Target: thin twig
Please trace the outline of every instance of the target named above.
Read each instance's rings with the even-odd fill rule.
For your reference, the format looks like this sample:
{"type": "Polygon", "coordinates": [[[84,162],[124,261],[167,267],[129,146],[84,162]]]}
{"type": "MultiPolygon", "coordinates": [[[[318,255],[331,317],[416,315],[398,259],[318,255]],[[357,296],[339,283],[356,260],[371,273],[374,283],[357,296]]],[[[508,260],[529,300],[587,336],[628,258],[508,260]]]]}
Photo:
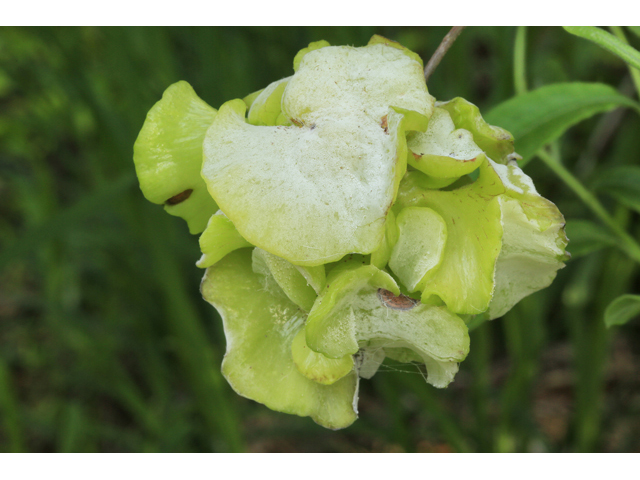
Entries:
{"type": "Polygon", "coordinates": [[[451,29],[444,38],[430,59],[425,67],[424,73],[425,77],[425,81],[427,81],[451,46],[465,27],[463,26],[456,26],[451,29]]]}

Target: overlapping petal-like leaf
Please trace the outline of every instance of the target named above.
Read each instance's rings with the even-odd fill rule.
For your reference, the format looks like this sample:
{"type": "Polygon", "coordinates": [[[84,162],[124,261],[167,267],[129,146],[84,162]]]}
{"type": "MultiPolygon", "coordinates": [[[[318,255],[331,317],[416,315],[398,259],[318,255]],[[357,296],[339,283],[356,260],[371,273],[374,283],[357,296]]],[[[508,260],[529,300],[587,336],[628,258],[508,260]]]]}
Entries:
{"type": "Polygon", "coordinates": [[[477,106],[460,97],[458,97],[446,102],[438,102],[437,107],[444,109],[451,115],[456,128],[460,129],[464,129],[471,132],[474,141],[486,154],[490,158],[497,163],[506,164],[510,158],[520,158],[517,155],[513,157],[514,151],[514,138],[508,131],[500,127],[489,125],[483,118],[477,106]]]}
{"type": "Polygon", "coordinates": [[[196,265],[201,268],[206,268],[216,263],[233,250],[251,246],[239,233],[231,221],[219,210],[217,213],[211,216],[206,228],[199,238],[200,248],[202,252],[202,256],[196,265]]]}
{"type": "Polygon", "coordinates": [[[398,49],[382,44],[375,44],[363,47],[332,46],[310,51],[302,58],[299,68],[287,85],[282,101],[283,110],[295,124],[312,124],[345,114],[350,116],[367,117],[378,123],[388,113],[389,107],[396,107],[419,114],[428,119],[432,113],[434,100],[428,93],[420,63],[398,49]]]}
{"type": "Polygon", "coordinates": [[[278,285],[288,297],[292,301],[302,309],[308,313],[311,309],[316,299],[317,295],[314,289],[300,271],[292,264],[283,259],[261,249],[255,248],[253,254],[253,270],[264,275],[271,275],[278,285]]]}
{"type": "Polygon", "coordinates": [[[416,132],[410,135],[408,141],[408,163],[415,168],[430,176],[438,178],[457,178],[470,173],[479,167],[485,157],[484,153],[474,142],[472,134],[468,131],[463,129],[456,129],[449,113],[441,108],[436,108],[430,120],[427,130],[423,132],[416,132]]]}
{"type": "Polygon", "coordinates": [[[437,302],[438,296],[454,313],[467,314],[476,314],[484,312],[491,302],[494,286],[494,273],[496,260],[500,252],[502,237],[502,227],[500,219],[500,208],[496,196],[504,192],[504,188],[491,165],[484,163],[480,168],[480,175],[477,181],[469,185],[450,191],[424,189],[415,182],[406,182],[401,188],[395,208],[408,207],[427,207],[438,213],[446,223],[447,239],[442,256],[442,262],[423,290],[422,301],[430,303],[437,302]]]}
{"type": "Polygon", "coordinates": [[[391,269],[410,292],[424,289],[428,280],[434,275],[442,262],[444,249],[447,237],[447,227],[442,217],[432,209],[423,207],[408,207],[401,211],[397,219],[397,226],[399,230],[398,240],[393,249],[390,258],[389,265],[391,269]]]}
{"type": "Polygon", "coordinates": [[[529,178],[521,172],[517,166],[511,165],[506,167],[496,166],[504,183],[508,186],[506,194],[499,197],[503,231],[502,248],[496,264],[495,289],[488,313],[489,319],[498,318],[508,311],[519,301],[526,296],[550,285],[556,275],[557,270],[564,267],[564,262],[570,257],[565,251],[568,241],[564,231],[565,219],[554,204],[538,194],[529,178]]]}
{"type": "Polygon", "coordinates": [[[134,146],[134,161],[138,178],[142,192],[149,201],[159,204],[165,204],[165,209],[168,213],[184,218],[187,222],[191,233],[199,233],[204,230],[210,217],[218,210],[216,203],[208,193],[200,172],[202,165],[202,144],[206,132],[216,116],[216,111],[199,98],[187,82],[181,81],[172,85],[164,92],[163,97],[149,112],[134,146]]]}
{"type": "Polygon", "coordinates": [[[433,101],[424,85],[420,64],[400,50],[383,44],[377,44],[365,47],[325,47],[309,51],[302,57],[296,75],[270,85],[253,100],[248,120],[259,125],[277,121],[280,95],[284,85],[281,102],[282,113],[296,126],[288,127],[254,126],[244,120],[245,102],[229,101],[221,107],[205,139],[203,174],[211,194],[242,235],[248,241],[297,265],[314,266],[334,261],[351,252],[370,253],[377,249],[383,239],[385,219],[405,170],[406,146],[404,130],[424,125],[431,113],[433,101]]]}
{"type": "Polygon", "coordinates": [[[299,371],[293,359],[291,347],[294,339],[304,325],[306,315],[282,293],[278,294],[263,288],[264,284],[260,274],[253,271],[252,266],[251,249],[241,249],[233,252],[207,270],[201,288],[204,298],[216,308],[223,319],[227,348],[222,367],[223,375],[238,394],[262,403],[274,410],[309,417],[327,428],[345,428],[357,418],[355,407],[358,380],[355,372],[350,373],[330,385],[324,385],[308,378],[299,371]]]}
{"type": "Polygon", "coordinates": [[[385,216],[394,198],[399,146],[405,140],[401,127],[402,115],[389,111],[389,135],[372,122],[362,125],[352,118],[344,117],[314,126],[299,127],[258,127],[246,123],[244,117],[245,104],[238,100],[223,104],[207,134],[204,144],[205,161],[202,172],[211,194],[245,239],[255,245],[299,265],[313,266],[335,261],[350,252],[369,253],[377,249],[384,233],[385,216]]]}
{"type": "Polygon", "coordinates": [[[259,93],[256,98],[252,100],[247,118],[247,122],[253,125],[271,126],[276,125],[291,125],[291,121],[282,114],[281,102],[284,91],[290,77],[287,77],[272,83],[259,93]]]}
{"type": "Polygon", "coordinates": [[[340,358],[336,359],[329,358],[320,353],[316,353],[307,346],[305,329],[303,328],[296,334],[291,347],[293,360],[299,372],[308,378],[323,385],[331,385],[351,372],[354,368],[354,361],[352,355],[346,355],[340,358]]]}
{"type": "Polygon", "coordinates": [[[327,288],[322,292],[309,315],[306,330],[307,343],[312,349],[332,358],[340,358],[349,354],[356,354],[361,349],[375,352],[387,348],[408,348],[417,353],[426,365],[428,374],[427,381],[437,387],[446,387],[457,371],[457,363],[465,358],[469,350],[469,339],[466,326],[462,320],[444,307],[421,304],[417,301],[401,295],[398,287],[391,276],[371,265],[361,266],[355,264],[329,275],[327,288]]]}
{"type": "Polygon", "coordinates": [[[448,233],[442,263],[428,281],[421,286],[423,302],[437,302],[438,297],[454,312],[462,314],[479,314],[489,309],[490,318],[501,316],[523,297],[548,285],[553,279],[557,270],[563,266],[567,241],[563,231],[564,219],[555,206],[538,195],[530,179],[515,165],[501,165],[489,160],[480,167],[480,176],[476,182],[451,191],[431,190],[421,187],[416,176],[408,176],[402,185],[396,208],[416,206],[432,208],[444,218],[448,233]]]}

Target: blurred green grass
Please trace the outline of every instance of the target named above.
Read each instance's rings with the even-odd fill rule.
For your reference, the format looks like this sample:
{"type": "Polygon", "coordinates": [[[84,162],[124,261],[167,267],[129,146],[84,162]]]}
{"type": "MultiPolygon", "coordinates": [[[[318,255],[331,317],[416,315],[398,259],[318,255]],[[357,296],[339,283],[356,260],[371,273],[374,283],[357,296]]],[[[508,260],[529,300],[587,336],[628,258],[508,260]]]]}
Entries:
{"type": "MultiPolygon", "coordinates": [[[[524,300],[503,318],[483,325],[472,333],[471,352],[454,384],[442,392],[426,384],[419,371],[389,362],[371,381],[361,382],[360,418],[349,430],[327,432],[310,420],[277,413],[236,395],[218,372],[225,346],[219,316],[200,298],[197,238],[189,235],[185,224],[143,199],[135,179],[131,149],[147,112],[171,83],[186,79],[203,99],[216,108],[229,99],[241,97],[291,73],[295,52],[320,38],[335,44],[363,45],[375,33],[397,40],[427,59],[449,29],[445,28],[4,28],[0,29],[0,412],[0,451],[586,451],[640,451],[640,329],[637,322],[608,332],[601,318],[608,303],[622,293],[638,291],[638,266],[610,248],[571,260],[551,287],[524,300]]],[[[462,95],[485,111],[514,95],[513,62],[514,27],[467,28],[430,79],[430,93],[443,100],[462,95]]],[[[627,68],[616,57],[555,27],[528,30],[527,71],[530,88],[561,81],[600,81],[635,96],[627,68]]],[[[640,165],[640,120],[632,112],[616,111],[578,124],[565,135],[558,146],[569,169],[588,186],[611,166],[640,165]]],[[[541,162],[533,161],[526,168],[541,194],[555,202],[568,219],[592,219],[590,212],[541,162]]],[[[601,198],[620,223],[638,236],[639,215],[605,197],[601,198]]],[[[639,39],[628,35],[637,48],[639,39]]]]}

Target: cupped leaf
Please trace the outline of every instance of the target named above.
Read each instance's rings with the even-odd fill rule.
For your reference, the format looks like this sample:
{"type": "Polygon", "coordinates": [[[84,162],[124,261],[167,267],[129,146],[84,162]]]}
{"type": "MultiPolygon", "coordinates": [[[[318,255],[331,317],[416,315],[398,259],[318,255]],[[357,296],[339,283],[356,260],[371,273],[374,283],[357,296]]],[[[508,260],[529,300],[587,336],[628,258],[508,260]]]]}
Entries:
{"type": "Polygon", "coordinates": [[[436,296],[442,299],[452,312],[466,314],[474,314],[483,312],[488,308],[493,293],[495,264],[502,244],[502,226],[500,220],[500,209],[496,196],[505,192],[505,188],[493,167],[494,163],[486,162],[481,165],[479,179],[472,184],[450,191],[423,189],[416,180],[416,176],[406,176],[402,183],[394,210],[410,207],[428,207],[438,213],[446,223],[446,242],[442,256],[442,263],[423,288],[422,301],[432,303],[437,300],[429,297],[436,296]]]}
{"type": "Polygon", "coordinates": [[[487,115],[487,121],[507,126],[517,140],[517,150],[524,160],[519,165],[524,166],[539,149],[563,135],[565,131],[575,124],[596,114],[608,111],[619,106],[630,106],[638,109],[636,102],[629,98],[620,94],[613,88],[607,85],[598,83],[579,83],[561,83],[549,85],[512,98],[500,104],[487,115]]]}
{"type": "MultiPolygon", "coordinates": [[[[428,127],[429,122],[429,118],[425,115],[409,109],[397,107],[393,106],[393,110],[403,115],[403,126],[405,131],[411,131],[424,132],[428,127]]],[[[384,129],[385,123],[385,119],[383,116],[382,121],[382,125],[384,129]]]]}
{"type": "Polygon", "coordinates": [[[460,177],[444,177],[442,178],[432,177],[417,170],[411,170],[405,174],[404,181],[406,183],[408,182],[425,189],[441,189],[449,186],[460,180],[460,177]]]}
{"type": "Polygon", "coordinates": [[[351,252],[370,253],[376,250],[382,241],[386,214],[395,196],[406,149],[401,115],[389,109],[387,131],[365,117],[342,116],[303,127],[260,127],[247,124],[244,119],[245,104],[240,99],[223,104],[205,138],[203,175],[211,194],[244,238],[256,245],[297,265],[315,266],[334,261],[351,252]]]}
{"type": "Polygon", "coordinates": [[[291,77],[287,77],[272,83],[263,90],[255,99],[252,103],[247,116],[247,122],[253,125],[272,126],[276,125],[282,113],[281,101],[286,85],[291,77]]]}
{"type": "Polygon", "coordinates": [[[146,198],[153,203],[164,204],[168,213],[181,217],[187,221],[190,232],[194,234],[202,232],[205,228],[209,219],[218,209],[215,202],[208,193],[200,172],[202,164],[202,143],[206,132],[216,116],[216,111],[199,98],[187,82],[181,81],[172,85],[165,91],[161,100],[154,105],[147,115],[145,122],[134,145],[134,162],[141,189],[146,198]]]}
{"type": "Polygon", "coordinates": [[[403,284],[412,292],[423,289],[426,283],[433,275],[442,262],[444,249],[447,237],[447,227],[442,217],[432,209],[423,207],[409,207],[402,210],[397,217],[397,227],[399,231],[398,239],[392,251],[389,262],[389,266],[403,284]]]}
{"type": "MultiPolygon", "coordinates": [[[[449,101],[443,102],[437,102],[436,106],[445,110],[450,114],[456,129],[463,129],[472,133],[473,140],[478,147],[484,151],[489,158],[496,162],[504,164],[511,158],[514,153],[514,136],[508,131],[503,128],[491,125],[484,120],[477,106],[460,97],[457,97],[449,101]]],[[[511,125],[506,123],[492,122],[507,126],[511,129],[511,125]]]]}
{"type": "Polygon", "coordinates": [[[432,177],[441,178],[459,177],[470,173],[479,167],[485,158],[483,151],[475,144],[471,133],[463,129],[456,129],[449,113],[444,109],[436,108],[429,122],[427,130],[409,135],[407,143],[408,151],[407,159],[409,164],[415,168],[432,177]]]}
{"type": "Polygon", "coordinates": [[[261,89],[250,94],[243,98],[243,100],[249,109],[250,109],[253,103],[256,99],[264,90],[265,89],[261,89]]]}
{"type": "Polygon", "coordinates": [[[296,125],[311,125],[327,118],[344,115],[363,115],[380,124],[391,106],[414,112],[427,118],[431,116],[434,100],[428,93],[420,63],[396,48],[381,43],[358,48],[345,46],[327,47],[308,52],[303,58],[298,69],[287,85],[282,101],[283,110],[296,125]]]}
{"type": "Polygon", "coordinates": [[[608,328],[617,325],[621,325],[625,324],[630,320],[640,315],[640,295],[625,294],[625,295],[620,296],[611,302],[605,311],[604,318],[605,323],[608,328]]]}
{"type": "MultiPolygon", "coordinates": [[[[222,106],[205,139],[203,175],[211,194],[245,239],[252,243],[297,265],[315,266],[334,261],[349,253],[367,254],[377,250],[383,238],[385,217],[396,195],[399,183],[406,170],[406,152],[405,129],[418,126],[418,117],[429,118],[433,107],[433,98],[427,92],[420,64],[396,48],[378,44],[359,48],[345,47],[325,47],[306,52],[295,75],[288,80],[282,99],[282,111],[296,127],[256,127],[244,122],[245,103],[235,99],[222,106]]],[[[262,94],[267,99],[273,96],[266,91],[262,94]]],[[[257,98],[252,106],[260,108],[257,98]]]]}
{"type": "Polygon", "coordinates": [[[378,34],[372,36],[368,43],[370,45],[382,44],[398,49],[410,58],[414,60],[420,64],[423,69],[424,67],[423,60],[418,54],[405,47],[398,42],[386,38],[378,34]]]}
{"type": "Polygon", "coordinates": [[[232,252],[206,271],[201,288],[204,298],[216,308],[222,317],[227,345],[227,349],[222,366],[222,372],[234,390],[241,395],[261,403],[274,410],[302,416],[308,416],[325,427],[335,429],[347,427],[357,418],[356,408],[358,379],[355,372],[348,374],[331,385],[323,385],[302,375],[293,360],[291,348],[294,338],[303,329],[306,315],[284,295],[276,296],[265,290],[261,275],[252,271],[251,249],[242,249],[232,252]]]}
{"type": "Polygon", "coordinates": [[[321,290],[325,287],[326,283],[326,274],[324,265],[315,266],[311,267],[304,267],[296,265],[295,268],[300,272],[307,282],[307,284],[313,288],[316,293],[320,293],[321,290]]]}
{"type": "Polygon", "coordinates": [[[352,355],[347,355],[339,359],[330,359],[319,353],[315,352],[308,347],[306,343],[306,338],[305,329],[303,328],[298,331],[292,343],[292,358],[298,369],[304,376],[314,381],[324,385],[331,385],[354,370],[354,361],[352,355]]]}
{"type": "Polygon", "coordinates": [[[310,311],[317,297],[317,295],[313,287],[308,284],[307,280],[299,270],[291,263],[277,256],[256,247],[253,252],[253,270],[266,275],[271,274],[279,287],[283,290],[287,297],[306,312],[310,311]]]}
{"type": "Polygon", "coordinates": [[[607,50],[617,56],[630,65],[640,70],[640,52],[622,41],[610,33],[602,29],[591,26],[565,26],[564,29],[568,32],[592,42],[607,50]]]}
{"type": "Polygon", "coordinates": [[[640,213],[640,167],[635,165],[626,165],[624,166],[615,167],[599,172],[597,177],[592,186],[594,190],[600,191],[608,194],[626,206],[640,213]]]}
{"type": "Polygon", "coordinates": [[[567,240],[564,230],[564,219],[556,207],[538,194],[530,178],[515,164],[501,165],[489,160],[481,166],[478,180],[471,184],[449,191],[425,190],[409,175],[404,179],[395,209],[411,207],[427,207],[433,209],[445,220],[447,234],[441,265],[417,286],[422,290],[422,302],[435,303],[440,298],[452,312],[463,314],[479,314],[488,309],[489,319],[503,314],[522,298],[548,285],[569,256],[565,252],[567,240]]]}
{"type": "Polygon", "coordinates": [[[371,264],[371,255],[349,254],[335,262],[329,263],[324,265],[327,278],[322,290],[329,284],[330,279],[333,279],[340,272],[353,269],[365,265],[371,264]]]}
{"type": "Polygon", "coordinates": [[[202,255],[196,265],[201,268],[206,268],[216,263],[230,252],[234,250],[252,246],[239,233],[230,220],[219,210],[217,213],[211,216],[206,228],[199,238],[199,242],[202,255]]]}
{"type": "Polygon", "coordinates": [[[465,358],[469,350],[469,340],[466,326],[461,319],[442,306],[438,307],[421,304],[415,300],[398,294],[398,288],[390,276],[371,265],[346,270],[329,276],[327,289],[320,295],[309,316],[306,327],[307,345],[314,350],[333,358],[356,353],[361,349],[369,351],[380,359],[381,354],[375,352],[388,348],[409,348],[418,354],[427,367],[427,381],[437,387],[442,388],[448,385],[457,371],[457,363],[465,358]]]}
{"type": "Polygon", "coordinates": [[[564,262],[567,258],[565,253],[567,238],[564,232],[564,218],[553,203],[536,194],[529,194],[521,201],[506,194],[499,197],[502,224],[503,228],[502,248],[496,264],[494,294],[487,313],[489,319],[498,318],[507,312],[524,297],[549,286],[556,276],[557,270],[564,267],[564,262]]]}
{"type": "Polygon", "coordinates": [[[395,215],[391,209],[388,213],[386,220],[384,238],[379,248],[371,254],[371,264],[380,269],[384,269],[388,262],[391,255],[392,250],[398,239],[398,230],[395,215]]]}
{"type": "Polygon", "coordinates": [[[320,352],[330,358],[340,358],[348,354],[354,355],[359,351],[358,341],[355,337],[353,323],[350,318],[341,318],[337,321],[332,317],[336,306],[350,308],[355,294],[368,286],[372,288],[381,288],[396,295],[401,294],[394,280],[385,272],[371,265],[361,265],[356,261],[346,263],[333,269],[327,278],[327,285],[315,303],[307,323],[306,334],[307,344],[315,351],[320,352]]]}
{"type": "Polygon", "coordinates": [[[306,47],[298,52],[294,58],[293,65],[294,72],[298,70],[303,57],[311,51],[330,46],[328,42],[324,40],[309,43],[308,47],[306,47]]]}

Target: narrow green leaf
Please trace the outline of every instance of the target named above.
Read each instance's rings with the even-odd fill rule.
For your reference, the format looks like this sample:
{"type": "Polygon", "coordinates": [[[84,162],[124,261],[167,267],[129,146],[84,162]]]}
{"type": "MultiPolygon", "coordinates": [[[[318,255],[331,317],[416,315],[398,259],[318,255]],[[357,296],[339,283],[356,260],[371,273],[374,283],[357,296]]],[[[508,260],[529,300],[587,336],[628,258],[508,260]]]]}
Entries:
{"type": "Polygon", "coordinates": [[[625,294],[620,296],[610,303],[605,312],[604,317],[605,325],[609,328],[615,325],[622,325],[640,314],[640,295],[625,294]]]}
{"type": "Polygon", "coordinates": [[[570,220],[566,226],[566,234],[570,241],[568,249],[571,253],[572,259],[586,255],[608,246],[617,246],[619,242],[616,237],[596,223],[586,220],[570,220]]]}
{"type": "Polygon", "coordinates": [[[611,110],[618,106],[629,106],[640,111],[640,106],[631,99],[618,93],[614,88],[605,84],[577,82],[573,83],[560,83],[546,86],[510,99],[500,104],[486,115],[487,122],[507,129],[514,135],[516,151],[523,157],[522,167],[544,146],[557,139],[570,127],[596,114],[611,110]]]}
{"type": "Polygon", "coordinates": [[[640,26],[627,26],[626,28],[636,35],[636,36],[640,37],[640,26]]]}
{"type": "Polygon", "coordinates": [[[620,40],[613,35],[597,27],[585,26],[578,26],[566,27],[565,25],[564,29],[570,33],[590,41],[618,56],[624,61],[636,68],[640,69],[640,52],[620,40]]]}
{"type": "Polygon", "coordinates": [[[640,166],[632,165],[625,166],[615,167],[607,170],[598,175],[597,179],[593,186],[595,190],[607,193],[626,206],[640,213],[640,166]]]}

